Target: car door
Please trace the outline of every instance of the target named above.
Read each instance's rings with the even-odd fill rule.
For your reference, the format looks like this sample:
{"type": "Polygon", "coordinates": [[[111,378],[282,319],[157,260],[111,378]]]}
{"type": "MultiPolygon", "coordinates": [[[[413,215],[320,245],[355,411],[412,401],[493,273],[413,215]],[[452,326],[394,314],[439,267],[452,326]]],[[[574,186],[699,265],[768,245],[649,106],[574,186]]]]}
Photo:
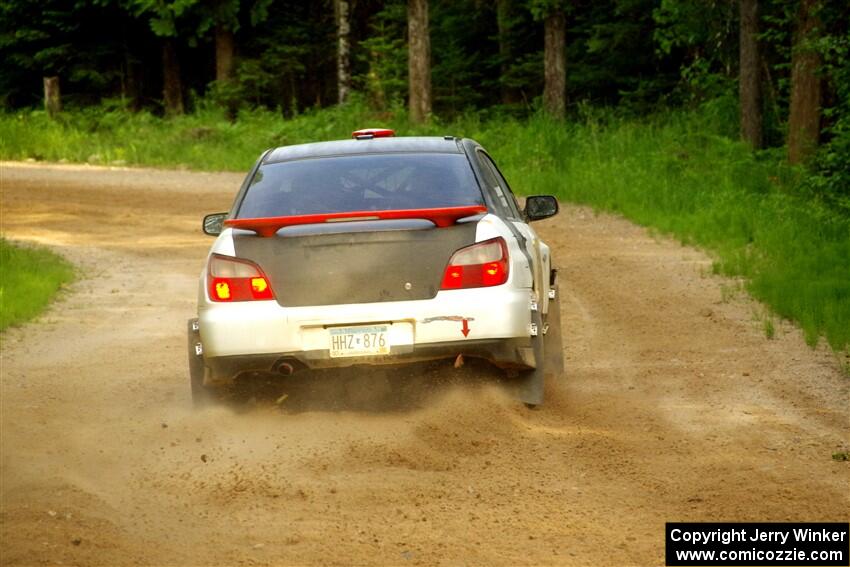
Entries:
{"type": "Polygon", "coordinates": [[[548,313],[550,258],[550,250],[528,223],[524,215],[519,208],[517,201],[507,182],[492,159],[484,150],[479,148],[476,153],[484,181],[492,195],[498,212],[503,219],[516,229],[525,241],[525,245],[532,262],[534,286],[539,307],[542,313],[548,313]]]}

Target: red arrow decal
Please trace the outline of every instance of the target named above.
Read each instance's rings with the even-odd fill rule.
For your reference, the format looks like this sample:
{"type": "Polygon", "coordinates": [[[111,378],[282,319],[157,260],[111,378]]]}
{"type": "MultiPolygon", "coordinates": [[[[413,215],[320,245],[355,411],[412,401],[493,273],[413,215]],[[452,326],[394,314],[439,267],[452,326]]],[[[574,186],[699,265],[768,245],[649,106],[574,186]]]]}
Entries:
{"type": "Polygon", "coordinates": [[[462,321],[462,332],[465,337],[467,337],[470,331],[468,324],[468,321],[465,317],[462,321]]]}

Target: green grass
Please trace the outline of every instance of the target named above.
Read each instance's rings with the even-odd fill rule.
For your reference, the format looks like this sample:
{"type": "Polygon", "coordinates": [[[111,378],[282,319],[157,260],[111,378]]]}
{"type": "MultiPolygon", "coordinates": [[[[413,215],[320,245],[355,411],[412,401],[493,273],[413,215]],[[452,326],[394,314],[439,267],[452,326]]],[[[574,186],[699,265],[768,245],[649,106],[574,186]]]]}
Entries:
{"type": "Polygon", "coordinates": [[[775,328],[773,320],[770,316],[766,316],[762,321],[762,329],[767,339],[771,339],[775,338],[775,328]]]}
{"type": "Polygon", "coordinates": [[[247,171],[262,151],[271,147],[305,142],[349,137],[351,132],[365,123],[374,123],[375,117],[357,104],[345,109],[332,109],[301,115],[296,120],[283,121],[278,114],[267,111],[243,111],[236,122],[228,122],[218,110],[208,109],[166,121],[146,112],[134,113],[93,109],[64,113],[55,120],[49,120],[43,111],[31,111],[0,115],[0,156],[4,159],[85,162],[109,165],[138,165],[209,170],[247,171]]]}
{"type": "Polygon", "coordinates": [[[0,332],[8,327],[26,322],[40,313],[62,286],[74,279],[74,269],[68,262],[50,251],[41,248],[21,247],[12,244],[0,237],[0,295],[0,332]]]}
{"type": "Polygon", "coordinates": [[[270,111],[243,112],[234,124],[223,119],[221,112],[209,107],[177,119],[163,120],[146,113],[135,114],[97,109],[67,113],[58,121],[48,120],[41,111],[0,115],[0,155],[4,158],[113,162],[212,170],[246,171],[263,149],[279,145],[348,137],[353,129],[374,126],[394,127],[400,134],[453,134],[475,138],[489,149],[519,194],[549,193],[569,201],[620,214],[640,224],[709,251],[715,259],[714,270],[719,274],[744,277],[747,291],[770,306],[775,315],[798,322],[811,346],[824,337],[836,352],[850,348],[850,217],[819,203],[801,188],[804,172],[784,166],[781,149],[753,154],[736,140],[736,109],[730,101],[717,101],[697,111],[672,113],[648,119],[621,119],[608,112],[585,109],[580,120],[557,124],[538,114],[522,120],[483,112],[466,114],[447,124],[435,119],[430,126],[411,128],[402,110],[377,115],[358,104],[306,113],[286,122],[270,111]]]}
{"type": "Polygon", "coordinates": [[[768,155],[755,156],[697,116],[670,116],[659,122],[618,122],[602,127],[591,123],[560,128],[536,119],[526,126],[531,132],[499,130],[490,145],[512,182],[525,192],[553,193],[564,199],[615,212],[712,252],[717,273],[745,277],[747,291],[770,306],[778,316],[796,321],[803,329],[807,342],[813,346],[824,335],[834,350],[845,350],[850,342],[850,219],[797,192],[796,172],[783,167],[780,159],[768,155]],[[516,144],[497,143],[514,135],[516,144]]]}

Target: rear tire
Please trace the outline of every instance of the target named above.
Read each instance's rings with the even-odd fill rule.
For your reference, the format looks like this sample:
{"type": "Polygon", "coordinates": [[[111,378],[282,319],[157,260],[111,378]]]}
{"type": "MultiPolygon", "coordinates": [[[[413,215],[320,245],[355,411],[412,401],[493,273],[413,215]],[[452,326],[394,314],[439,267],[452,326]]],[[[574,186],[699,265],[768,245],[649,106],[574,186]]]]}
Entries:
{"type": "Polygon", "coordinates": [[[197,319],[189,319],[187,325],[188,366],[192,398],[194,406],[197,408],[207,406],[213,399],[212,391],[204,385],[205,366],[203,356],[196,353],[196,345],[200,343],[200,336],[198,331],[194,329],[197,319]]]}

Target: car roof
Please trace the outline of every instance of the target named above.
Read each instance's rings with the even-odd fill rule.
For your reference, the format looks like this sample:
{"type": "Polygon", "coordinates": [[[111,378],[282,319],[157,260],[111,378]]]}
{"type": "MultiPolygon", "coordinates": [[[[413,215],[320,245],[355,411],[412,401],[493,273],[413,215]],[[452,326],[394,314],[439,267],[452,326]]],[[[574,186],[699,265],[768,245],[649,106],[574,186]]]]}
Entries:
{"type": "Polygon", "coordinates": [[[462,153],[459,139],[449,136],[443,137],[384,137],[369,139],[357,139],[321,142],[286,146],[279,147],[268,152],[263,160],[265,164],[311,158],[371,154],[404,153],[462,153]]]}

